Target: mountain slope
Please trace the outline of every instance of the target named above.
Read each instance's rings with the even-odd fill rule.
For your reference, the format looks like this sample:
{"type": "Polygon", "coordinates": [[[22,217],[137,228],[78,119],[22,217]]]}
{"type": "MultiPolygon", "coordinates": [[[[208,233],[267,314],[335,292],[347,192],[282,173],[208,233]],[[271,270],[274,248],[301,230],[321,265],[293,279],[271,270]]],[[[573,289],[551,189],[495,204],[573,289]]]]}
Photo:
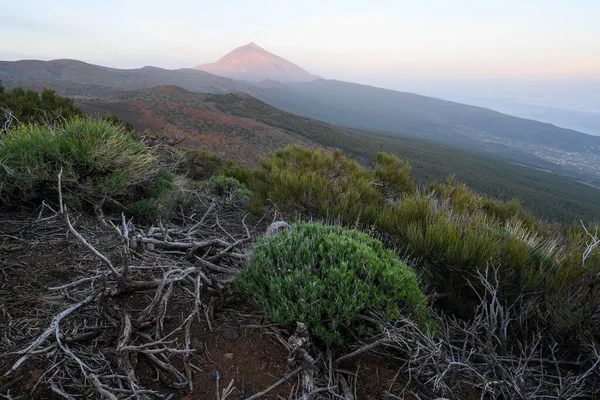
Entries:
{"type": "Polygon", "coordinates": [[[448,174],[456,174],[458,180],[466,183],[477,191],[502,199],[517,198],[538,215],[548,219],[570,222],[579,219],[600,219],[600,190],[548,173],[488,158],[449,146],[404,135],[392,135],[338,126],[295,115],[272,107],[244,93],[220,95],[192,93],[176,87],[160,87],[152,89],[103,95],[77,103],[88,112],[114,113],[135,125],[138,130],[148,128],[160,135],[183,141],[181,145],[208,149],[243,162],[247,165],[255,165],[259,156],[290,143],[297,143],[311,147],[340,148],[365,164],[372,164],[376,151],[390,152],[411,162],[413,170],[411,175],[423,185],[431,181],[443,182],[448,174]]]}
{"type": "Polygon", "coordinates": [[[251,89],[253,95],[269,104],[293,113],[333,123],[349,126],[417,136],[473,150],[491,153],[509,160],[551,170],[557,173],[566,174],[582,179],[584,173],[590,183],[600,184],[600,138],[549,124],[510,116],[479,107],[465,105],[414,94],[331,80],[317,80],[309,83],[298,83],[277,86],[260,84],[251,89]]]}
{"type": "MultiPolygon", "coordinates": [[[[266,156],[272,151],[295,143],[315,147],[316,143],[295,133],[263,123],[254,119],[225,113],[216,108],[209,95],[196,94],[174,86],[161,86],[156,88],[102,95],[93,99],[81,100],[76,104],[89,114],[118,114],[124,121],[133,122],[138,131],[149,129],[154,133],[186,147],[209,150],[227,158],[231,158],[247,165],[255,165],[259,159],[266,156]]],[[[243,97],[245,94],[239,93],[232,96],[243,97]]]]}
{"type": "Polygon", "coordinates": [[[0,62],[0,79],[9,86],[20,85],[34,87],[51,86],[63,94],[84,95],[149,88],[161,85],[175,85],[194,92],[221,93],[246,92],[274,107],[296,114],[342,125],[416,136],[503,158],[513,162],[547,170],[595,185],[600,186],[600,138],[547,124],[511,116],[485,109],[418,95],[351,83],[320,79],[310,82],[282,84],[271,80],[253,84],[221,77],[193,69],[167,70],[151,67],[132,70],[122,70],[102,67],[71,60],[57,60],[47,62],[37,61],[0,62]]]}
{"type": "Polygon", "coordinates": [[[202,64],[195,67],[196,69],[208,72],[217,75],[237,79],[241,79],[256,82],[266,80],[270,80],[282,82],[302,82],[316,80],[318,77],[310,74],[295,64],[276,55],[271,53],[252,42],[247,45],[239,47],[235,49],[218,60],[214,63],[202,64]]]}
{"type": "Polygon", "coordinates": [[[175,85],[197,92],[225,93],[248,90],[249,84],[210,74],[199,70],[189,69],[168,70],[155,67],[145,67],[137,69],[116,69],[90,64],[75,60],[55,60],[49,61],[27,60],[12,62],[0,62],[0,80],[9,87],[19,85],[36,88],[45,87],[52,87],[62,94],[75,95],[85,95],[107,93],[118,91],[143,89],[163,85],[175,85]]]}

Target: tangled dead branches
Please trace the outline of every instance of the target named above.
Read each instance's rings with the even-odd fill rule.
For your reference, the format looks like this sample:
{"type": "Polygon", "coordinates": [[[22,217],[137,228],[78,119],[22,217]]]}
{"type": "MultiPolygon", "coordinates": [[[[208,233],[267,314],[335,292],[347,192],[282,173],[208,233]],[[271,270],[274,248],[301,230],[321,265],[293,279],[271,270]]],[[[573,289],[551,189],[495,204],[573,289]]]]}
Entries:
{"type": "MultiPolygon", "coordinates": [[[[61,398],[164,398],[170,393],[194,390],[194,373],[201,370],[200,349],[193,339],[194,324],[203,319],[210,327],[214,312],[233,300],[228,286],[233,274],[249,253],[248,246],[257,227],[249,227],[239,210],[222,209],[213,199],[189,192],[201,206],[196,214],[180,209],[178,225],[159,224],[146,229],[139,228],[124,216],[108,221],[111,239],[103,238],[109,245],[100,247],[82,222],[83,216],[69,213],[61,200],[57,211],[45,204],[36,223],[48,222],[39,235],[39,241],[48,241],[68,233],[95,261],[94,267],[67,282],[47,288],[44,307],[53,310],[43,324],[33,324],[27,319],[12,318],[3,339],[11,343],[11,359],[3,373],[6,379],[0,394],[10,397],[10,388],[20,381],[10,378],[27,365],[41,365],[43,371],[31,392],[44,385],[61,398]],[[28,342],[15,342],[9,331],[32,333],[28,342]],[[176,319],[172,314],[176,306],[180,311],[176,319]]],[[[518,324],[522,308],[518,304],[506,305],[499,300],[497,270],[490,269],[475,277],[481,292],[475,317],[468,322],[440,314],[434,315],[439,328],[436,333],[423,331],[411,319],[403,318],[386,326],[381,335],[363,346],[341,355],[330,348],[321,353],[311,345],[305,326],[298,325],[296,332],[287,339],[277,332],[276,337],[288,351],[291,370],[270,386],[248,398],[257,399],[296,377],[295,398],[357,399],[358,375],[343,366],[366,353],[378,354],[399,365],[397,379],[389,383],[388,397],[403,398],[409,393],[418,398],[461,398],[461,392],[473,387],[481,399],[574,399],[588,396],[600,386],[600,351],[591,345],[587,358],[565,361],[557,347],[544,343],[539,333],[521,341],[510,338],[510,324],[518,324]]],[[[233,398],[234,384],[233,380],[216,394],[218,399],[233,398]]],[[[268,231],[286,227],[276,223],[268,231]]],[[[377,322],[377,315],[364,316],[377,322]]]]}
{"type": "Polygon", "coordinates": [[[399,375],[408,375],[408,379],[399,389],[395,382],[390,383],[389,397],[401,399],[408,393],[418,398],[437,398],[441,396],[450,399],[460,398],[464,390],[475,388],[481,399],[565,399],[586,398],[600,388],[600,350],[592,346],[587,360],[563,361],[556,345],[545,346],[541,332],[523,341],[513,341],[509,335],[509,324],[519,323],[516,304],[505,306],[498,298],[498,271],[492,268],[477,274],[476,278],[484,290],[480,295],[475,317],[468,322],[441,314],[435,315],[439,330],[435,333],[422,331],[411,319],[402,318],[387,327],[379,339],[337,359],[333,365],[366,351],[375,351],[400,363],[399,375]]]}
{"type": "Polygon", "coordinates": [[[55,314],[48,325],[27,345],[11,353],[19,357],[3,375],[10,376],[27,362],[42,363],[45,371],[35,385],[45,384],[59,397],[71,399],[81,396],[88,398],[163,398],[156,385],[149,384],[149,375],[164,388],[193,390],[193,370],[199,370],[197,350],[191,339],[194,320],[206,319],[209,324],[213,310],[232,300],[227,286],[237,265],[246,258],[245,245],[251,240],[251,230],[242,218],[243,233],[231,234],[222,225],[213,207],[208,207],[202,218],[186,217],[186,223],[176,227],[160,226],[141,230],[123,216],[119,222],[111,221],[117,244],[110,254],[102,252],[81,234],[61,198],[58,211],[45,204],[38,220],[61,221],[71,235],[102,263],[93,273],[48,289],[69,303],[55,314]],[[171,316],[173,306],[184,304],[187,314],[177,320],[171,316]],[[222,230],[222,235],[214,236],[215,226],[222,230]],[[45,211],[50,211],[53,215],[42,218],[45,211]],[[217,301],[206,301],[214,297],[217,301]]]}

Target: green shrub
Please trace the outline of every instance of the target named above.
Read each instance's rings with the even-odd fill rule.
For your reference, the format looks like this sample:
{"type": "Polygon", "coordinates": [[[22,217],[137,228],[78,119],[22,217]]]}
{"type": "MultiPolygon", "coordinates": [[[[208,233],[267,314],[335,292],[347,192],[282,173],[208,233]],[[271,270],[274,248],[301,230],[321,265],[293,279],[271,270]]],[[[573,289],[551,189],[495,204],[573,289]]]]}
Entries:
{"type": "Polygon", "coordinates": [[[102,202],[107,197],[118,200],[133,199],[140,188],[151,183],[157,172],[157,162],[146,145],[134,139],[121,128],[106,121],[81,118],[74,118],[55,128],[37,125],[24,125],[9,131],[0,141],[0,196],[4,202],[42,198],[49,198],[53,200],[57,198],[57,177],[62,168],[62,187],[65,200],[74,204],[102,202]]]}
{"type": "MultiPolygon", "coordinates": [[[[65,97],[58,96],[54,90],[45,88],[40,92],[20,87],[15,88],[11,90],[5,90],[0,82],[0,107],[7,108],[11,111],[13,117],[11,126],[15,128],[20,124],[28,125],[34,123],[39,123],[53,125],[61,122],[75,116],[83,116],[84,114],[79,108],[75,107],[73,100],[65,97]]],[[[2,132],[9,117],[0,111],[0,132],[2,132]]]]}
{"type": "Polygon", "coordinates": [[[357,222],[367,225],[375,222],[385,203],[385,198],[374,183],[374,174],[353,160],[343,156],[339,151],[330,152],[320,149],[310,149],[297,146],[289,146],[272,154],[270,158],[262,160],[260,168],[251,171],[233,170],[229,173],[246,184],[253,193],[253,202],[251,210],[260,215],[266,206],[273,204],[284,214],[293,217],[300,215],[325,219],[338,220],[347,225],[353,225],[357,222]]]}
{"type": "Polygon", "coordinates": [[[132,204],[131,209],[141,222],[149,224],[153,223],[158,219],[166,217],[170,214],[175,177],[172,173],[165,169],[161,169],[158,174],[151,187],[146,191],[145,196],[132,204]]]}
{"type": "Polygon", "coordinates": [[[428,219],[434,212],[433,203],[431,199],[421,193],[415,193],[414,195],[404,196],[396,205],[395,211],[404,225],[408,226],[410,224],[425,225],[428,219]]]}
{"type": "Polygon", "coordinates": [[[486,222],[485,217],[478,216],[474,216],[468,220],[458,225],[456,229],[457,233],[449,241],[447,252],[448,261],[453,265],[458,266],[462,269],[466,270],[478,268],[482,269],[495,262],[498,255],[499,245],[499,239],[486,222]]]}
{"type": "Polygon", "coordinates": [[[266,314],[269,318],[278,323],[291,323],[297,321],[307,323],[314,336],[328,342],[342,342],[345,328],[357,333],[363,332],[370,327],[359,316],[371,311],[379,313],[386,322],[398,318],[399,312],[407,312],[422,323],[426,323],[428,318],[427,300],[420,290],[414,271],[398,259],[395,254],[383,248],[382,243],[358,231],[344,229],[338,226],[326,226],[319,223],[309,223],[297,222],[288,230],[261,240],[253,253],[248,265],[238,273],[234,282],[236,288],[249,296],[266,314]]]}
{"type": "Polygon", "coordinates": [[[189,178],[196,181],[202,181],[220,172],[227,167],[233,167],[233,162],[224,159],[214,153],[207,151],[202,151],[195,149],[184,149],[184,154],[183,161],[179,167],[178,172],[185,175],[189,178]]]}
{"type": "Polygon", "coordinates": [[[410,175],[411,168],[408,162],[399,159],[394,155],[386,153],[377,153],[376,158],[376,164],[374,172],[374,178],[377,182],[377,189],[388,199],[394,200],[406,193],[414,193],[416,186],[410,175]]]}
{"type": "Polygon", "coordinates": [[[481,208],[485,211],[488,216],[495,218],[500,222],[504,223],[516,218],[524,224],[529,229],[534,229],[536,224],[533,216],[523,208],[520,202],[516,200],[512,200],[506,203],[499,200],[488,198],[481,198],[481,208]]]}
{"type": "Polygon", "coordinates": [[[449,247],[457,238],[458,232],[452,223],[442,214],[431,214],[423,220],[411,221],[406,230],[406,238],[409,244],[409,248],[415,256],[424,257],[438,261],[445,259],[449,247]]]}
{"type": "Polygon", "coordinates": [[[210,177],[206,183],[206,188],[214,195],[221,197],[225,203],[232,203],[239,202],[244,203],[250,198],[250,193],[246,187],[236,179],[234,178],[223,175],[215,175],[210,177]]]}

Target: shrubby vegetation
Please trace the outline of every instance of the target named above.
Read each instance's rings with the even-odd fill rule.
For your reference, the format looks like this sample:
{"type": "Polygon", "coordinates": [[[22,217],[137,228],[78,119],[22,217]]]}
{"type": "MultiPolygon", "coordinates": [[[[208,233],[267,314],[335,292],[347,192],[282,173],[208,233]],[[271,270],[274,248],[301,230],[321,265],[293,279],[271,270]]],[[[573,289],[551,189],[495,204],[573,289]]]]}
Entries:
{"type": "Polygon", "coordinates": [[[143,143],[136,140],[121,128],[107,121],[75,117],[58,126],[36,125],[21,125],[8,131],[2,139],[0,149],[0,177],[1,197],[6,202],[17,200],[27,201],[42,198],[56,198],[58,173],[62,170],[62,184],[65,200],[74,205],[90,204],[95,205],[100,204],[106,200],[123,201],[136,198],[141,190],[153,181],[158,171],[158,162],[148,147],[143,143]]]}
{"type": "Polygon", "coordinates": [[[539,222],[516,202],[505,203],[480,196],[450,177],[445,184],[435,184],[417,190],[408,177],[410,167],[390,154],[379,154],[374,171],[367,169],[336,151],[332,153],[293,146],[276,152],[255,170],[231,169],[228,173],[247,185],[253,195],[252,210],[259,216],[271,203],[288,218],[313,218],[337,221],[344,225],[377,230],[389,245],[404,249],[421,260],[424,281],[442,297],[437,305],[468,319],[478,298],[478,288],[469,286],[470,279],[476,271],[491,266],[499,268],[500,294],[504,301],[511,302],[525,294],[535,301],[536,313],[528,313],[529,327],[539,325],[565,344],[581,339],[582,343],[592,337],[599,339],[595,325],[600,319],[600,285],[594,284],[600,271],[600,255],[582,265],[581,256],[584,246],[581,228],[562,232],[555,226],[539,222]],[[545,321],[556,321],[549,325],[545,321]]]}
{"type": "Polygon", "coordinates": [[[139,221],[145,224],[153,224],[159,219],[168,218],[171,212],[171,204],[173,200],[175,177],[171,172],[166,169],[162,168],[159,172],[151,186],[145,190],[140,199],[134,202],[131,206],[132,212],[137,216],[139,221]]]}
{"type": "Polygon", "coordinates": [[[374,327],[363,318],[369,312],[393,325],[396,318],[408,315],[422,325],[429,326],[428,308],[413,271],[397,257],[413,257],[426,288],[435,292],[435,306],[453,317],[470,320],[484,290],[481,281],[473,278],[492,268],[497,275],[497,289],[493,289],[497,304],[510,304],[512,314],[519,315],[519,323],[507,326],[499,348],[517,347],[540,335],[541,354],[551,347],[562,358],[581,356],[581,366],[594,346],[600,346],[600,254],[597,250],[583,262],[581,255],[589,238],[580,223],[562,227],[538,220],[516,201],[505,202],[484,197],[449,176],[446,182],[418,187],[410,177],[411,165],[390,154],[380,153],[372,170],[338,152],[292,146],[278,151],[253,170],[226,163],[209,153],[179,153],[180,163],[163,163],[151,147],[137,140],[121,126],[105,120],[74,117],[57,125],[27,124],[12,127],[0,138],[0,199],[5,203],[57,198],[57,176],[61,170],[64,199],[73,207],[112,205],[147,224],[170,218],[182,180],[203,180],[194,188],[207,191],[232,207],[246,206],[258,218],[273,207],[288,220],[321,220],[352,228],[297,222],[288,230],[261,240],[247,265],[236,278],[234,286],[260,306],[268,317],[278,323],[307,322],[315,336],[326,342],[342,342],[345,337],[365,333],[374,327]],[[358,230],[370,231],[382,239],[381,243],[358,230]],[[399,249],[396,254],[384,248],[399,249]]]}
{"type": "Polygon", "coordinates": [[[58,96],[54,90],[50,89],[44,89],[40,92],[29,89],[18,87],[11,90],[5,90],[0,81],[0,133],[7,130],[12,126],[16,126],[21,124],[42,123],[48,125],[54,125],[60,122],[75,116],[84,116],[83,112],[75,106],[73,100],[65,97],[58,96]]]}
{"type": "Polygon", "coordinates": [[[230,204],[238,203],[244,205],[250,196],[250,192],[246,189],[245,185],[241,184],[237,179],[223,175],[214,175],[207,180],[205,186],[208,191],[219,198],[224,202],[230,204]]]}
{"type": "Polygon", "coordinates": [[[275,322],[286,324],[302,321],[308,324],[314,336],[326,342],[342,343],[349,332],[363,333],[372,328],[367,321],[358,317],[374,311],[384,321],[392,321],[398,318],[401,312],[406,312],[425,325],[428,319],[427,299],[420,291],[415,273],[392,252],[384,249],[382,243],[358,231],[344,229],[338,226],[326,226],[319,223],[294,223],[290,229],[261,240],[255,249],[248,266],[236,276],[235,286],[247,295],[275,322]]]}
{"type": "Polygon", "coordinates": [[[377,211],[384,205],[384,198],[375,186],[371,184],[372,175],[355,161],[342,156],[338,150],[329,156],[324,150],[315,150],[293,146],[274,153],[272,157],[263,161],[260,168],[255,170],[235,169],[234,176],[249,187],[253,194],[252,209],[259,214],[271,202],[275,204],[281,212],[287,215],[295,214],[318,217],[324,219],[342,216],[346,222],[353,222],[360,218],[375,218],[377,211]]]}
{"type": "Polygon", "coordinates": [[[225,168],[233,165],[232,161],[225,160],[216,154],[209,151],[202,151],[195,149],[187,149],[185,148],[180,150],[183,151],[183,161],[177,166],[177,172],[185,176],[194,181],[203,181],[220,172],[225,168]]]}
{"type": "MultiPolygon", "coordinates": [[[[507,201],[517,198],[538,218],[566,223],[581,219],[588,222],[600,219],[600,205],[598,201],[598,190],[563,177],[488,157],[484,151],[471,152],[435,142],[408,136],[402,136],[337,126],[274,109],[261,101],[241,97],[235,94],[222,95],[205,95],[206,100],[216,105],[221,111],[253,119],[299,135],[327,148],[339,148],[351,157],[359,159],[361,163],[370,167],[375,167],[377,152],[386,152],[410,162],[412,180],[423,185],[433,182],[443,183],[447,175],[455,174],[472,190],[491,198],[507,201]]],[[[535,166],[561,175],[568,172],[547,161],[535,166]]],[[[508,157],[516,163],[529,165],[528,161],[515,154],[508,157]]],[[[447,136],[448,131],[439,133],[447,136]]]]}

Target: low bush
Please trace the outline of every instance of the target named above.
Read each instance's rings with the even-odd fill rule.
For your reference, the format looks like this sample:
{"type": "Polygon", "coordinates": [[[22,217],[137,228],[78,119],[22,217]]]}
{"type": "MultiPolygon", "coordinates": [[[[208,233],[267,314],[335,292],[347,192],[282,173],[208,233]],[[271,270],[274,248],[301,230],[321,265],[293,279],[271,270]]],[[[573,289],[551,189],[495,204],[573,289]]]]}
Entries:
{"type": "Polygon", "coordinates": [[[386,153],[377,153],[376,158],[376,164],[374,172],[374,177],[376,186],[381,193],[389,200],[394,200],[399,198],[406,193],[414,193],[416,186],[410,175],[411,168],[408,162],[399,159],[394,155],[386,153]]]}
{"type": "Polygon", "coordinates": [[[413,270],[399,260],[395,254],[383,248],[382,243],[361,232],[315,223],[296,222],[290,229],[261,240],[253,253],[248,265],[238,273],[234,282],[236,288],[249,296],[265,313],[269,318],[278,323],[291,323],[297,321],[307,323],[314,336],[326,342],[342,342],[346,333],[363,333],[371,327],[361,316],[371,312],[378,314],[385,321],[395,320],[401,312],[407,313],[421,323],[428,323],[427,300],[419,288],[417,279],[413,270]]]}
{"type": "Polygon", "coordinates": [[[59,124],[68,119],[77,116],[83,116],[84,114],[81,110],[74,105],[74,101],[69,98],[58,96],[54,90],[45,88],[40,93],[34,90],[18,87],[11,90],[6,90],[0,82],[0,133],[12,127],[14,128],[22,124],[26,125],[34,123],[41,123],[49,125],[54,125],[59,124]]]}
{"type": "Polygon", "coordinates": [[[233,170],[228,173],[247,184],[253,195],[252,211],[262,216],[265,207],[273,204],[285,215],[302,215],[340,221],[345,224],[350,225],[360,222],[364,224],[372,224],[385,203],[385,198],[373,183],[374,173],[363,167],[354,160],[345,157],[338,151],[329,153],[321,149],[310,149],[297,146],[289,146],[272,154],[270,158],[262,160],[260,168],[251,171],[238,169],[233,170]]]}
{"type": "Polygon", "coordinates": [[[56,127],[37,125],[25,125],[9,130],[0,141],[0,196],[4,202],[42,198],[57,199],[57,176],[62,169],[62,187],[65,200],[75,205],[86,203],[97,204],[108,198],[120,201],[136,198],[142,188],[151,185],[158,171],[158,163],[147,146],[136,140],[121,128],[106,121],[83,118],[74,118],[56,127]]]}
{"type": "Polygon", "coordinates": [[[202,181],[207,179],[216,174],[220,173],[223,169],[233,166],[233,162],[225,159],[210,151],[203,151],[195,149],[181,149],[183,152],[183,159],[178,168],[178,173],[186,176],[190,179],[196,181],[202,181]]]}
{"type": "Polygon", "coordinates": [[[206,181],[205,186],[208,191],[215,196],[221,199],[224,203],[229,204],[238,203],[245,204],[250,197],[250,193],[246,188],[244,184],[240,183],[237,179],[223,175],[213,175],[206,181]]]}
{"type": "Polygon", "coordinates": [[[479,195],[450,176],[445,184],[432,184],[425,188],[415,189],[409,178],[409,165],[382,153],[374,170],[370,170],[343,156],[340,152],[289,147],[275,153],[255,170],[233,170],[229,172],[247,185],[253,195],[251,211],[264,212],[265,206],[274,205],[286,218],[313,218],[334,220],[344,225],[375,231],[392,247],[404,249],[418,260],[422,269],[424,282],[439,293],[437,305],[463,318],[471,318],[481,288],[470,286],[467,281],[476,273],[490,266],[498,268],[501,300],[511,302],[523,295],[528,299],[536,298],[535,311],[523,315],[524,326],[537,326],[568,348],[569,337],[598,335],[589,322],[600,320],[599,301],[593,300],[599,290],[600,256],[595,255],[583,264],[580,257],[585,247],[585,235],[580,226],[572,227],[562,232],[556,227],[536,219],[516,201],[504,202],[479,195]]]}
{"type": "Polygon", "coordinates": [[[175,180],[175,176],[166,169],[161,169],[158,174],[151,187],[144,193],[144,197],[138,200],[132,204],[131,209],[138,218],[141,223],[152,224],[158,219],[165,218],[169,216],[171,209],[171,204],[175,180]]]}

